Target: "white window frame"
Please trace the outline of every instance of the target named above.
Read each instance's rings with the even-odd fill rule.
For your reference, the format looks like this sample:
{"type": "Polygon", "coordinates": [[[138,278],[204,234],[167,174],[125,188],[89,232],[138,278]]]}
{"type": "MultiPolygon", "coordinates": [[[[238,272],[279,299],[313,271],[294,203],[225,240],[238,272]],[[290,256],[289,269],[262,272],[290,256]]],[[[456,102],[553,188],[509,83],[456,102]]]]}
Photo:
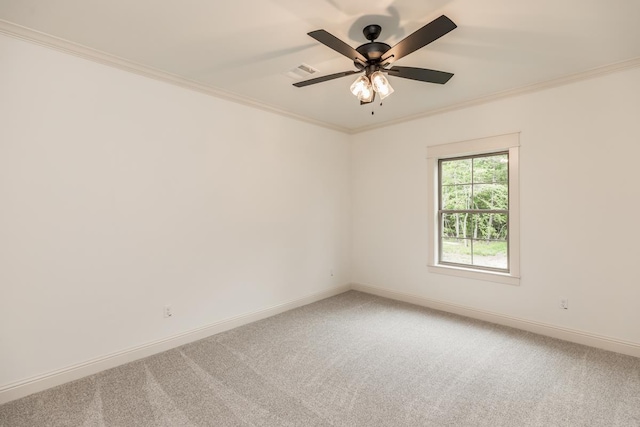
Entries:
{"type": "Polygon", "coordinates": [[[460,142],[431,146],[427,147],[428,191],[428,216],[429,232],[428,259],[427,266],[430,273],[444,274],[473,279],[516,285],[520,285],[520,249],[519,194],[519,133],[503,135],[460,142]],[[475,269],[471,266],[453,266],[439,263],[439,254],[438,199],[439,190],[438,167],[439,160],[444,159],[479,155],[507,151],[509,155],[509,226],[508,230],[509,272],[498,272],[475,269]]]}

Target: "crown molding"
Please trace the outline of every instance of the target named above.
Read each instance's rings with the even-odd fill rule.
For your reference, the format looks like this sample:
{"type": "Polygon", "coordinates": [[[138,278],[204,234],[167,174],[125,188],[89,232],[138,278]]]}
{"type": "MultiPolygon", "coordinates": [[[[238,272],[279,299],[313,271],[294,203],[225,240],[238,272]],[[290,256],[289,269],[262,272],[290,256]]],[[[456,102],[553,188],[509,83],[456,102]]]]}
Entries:
{"type": "Polygon", "coordinates": [[[268,104],[261,102],[208,85],[204,84],[170,73],[134,62],[120,57],[19,25],[0,19],[0,34],[2,34],[56,50],[98,63],[116,68],[166,83],[195,91],[211,96],[273,113],[296,120],[308,123],[344,133],[350,133],[350,129],[289,112],[268,104]]]}
{"type": "Polygon", "coordinates": [[[619,62],[562,77],[523,86],[465,101],[448,106],[409,116],[394,120],[382,122],[378,124],[354,129],[349,131],[350,134],[356,134],[372,130],[395,125],[457,110],[488,103],[495,101],[565,85],[633,68],[640,67],[640,57],[619,62]]]}
{"type": "Polygon", "coordinates": [[[16,38],[109,66],[208,95],[262,110],[343,133],[352,135],[462,109],[577,82],[633,68],[640,67],[640,57],[615,63],[562,77],[531,84],[499,92],[401,118],[363,127],[352,129],[317,120],[290,112],[268,104],[264,103],[208,85],[203,84],[180,76],[147,66],[101,51],[0,19],[0,33],[16,38]]]}

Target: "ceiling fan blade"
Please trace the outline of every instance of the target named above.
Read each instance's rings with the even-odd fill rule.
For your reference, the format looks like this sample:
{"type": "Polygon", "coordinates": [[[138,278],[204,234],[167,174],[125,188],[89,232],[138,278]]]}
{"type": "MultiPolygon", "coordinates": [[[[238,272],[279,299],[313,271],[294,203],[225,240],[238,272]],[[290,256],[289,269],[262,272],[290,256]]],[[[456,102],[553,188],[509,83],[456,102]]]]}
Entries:
{"type": "Polygon", "coordinates": [[[354,61],[357,59],[364,64],[368,61],[365,57],[350,46],[336,37],[324,30],[316,30],[307,34],[321,43],[354,61]]]}
{"type": "Polygon", "coordinates": [[[297,87],[303,87],[331,80],[342,77],[362,72],[358,70],[356,71],[347,71],[328,75],[308,80],[295,83],[293,85],[297,87]]]}
{"type": "Polygon", "coordinates": [[[441,84],[445,84],[455,74],[440,71],[427,69],[410,67],[397,67],[395,66],[386,71],[392,76],[425,82],[441,84]]]}
{"type": "Polygon", "coordinates": [[[421,48],[443,36],[457,27],[447,16],[443,15],[427,24],[401,41],[385,53],[383,62],[391,63],[421,48]]]}

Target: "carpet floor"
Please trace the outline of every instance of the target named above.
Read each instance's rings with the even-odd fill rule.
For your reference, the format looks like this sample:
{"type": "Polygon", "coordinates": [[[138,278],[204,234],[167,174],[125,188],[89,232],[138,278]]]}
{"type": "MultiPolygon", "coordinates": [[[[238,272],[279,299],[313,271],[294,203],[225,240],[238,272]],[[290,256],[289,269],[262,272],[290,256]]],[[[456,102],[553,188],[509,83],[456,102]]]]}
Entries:
{"type": "Polygon", "coordinates": [[[39,393],[0,406],[0,426],[368,426],[640,426],[640,363],[639,359],[352,291],[39,393]]]}

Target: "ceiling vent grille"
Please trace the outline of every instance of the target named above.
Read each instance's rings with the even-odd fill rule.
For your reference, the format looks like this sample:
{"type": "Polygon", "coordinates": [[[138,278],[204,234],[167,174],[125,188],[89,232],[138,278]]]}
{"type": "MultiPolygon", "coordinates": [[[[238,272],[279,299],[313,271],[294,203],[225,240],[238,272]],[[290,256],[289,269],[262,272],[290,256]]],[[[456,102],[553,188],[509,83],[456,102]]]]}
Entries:
{"type": "Polygon", "coordinates": [[[303,63],[292,69],[286,72],[286,75],[294,79],[306,78],[318,72],[318,70],[307,64],[303,63]]]}

